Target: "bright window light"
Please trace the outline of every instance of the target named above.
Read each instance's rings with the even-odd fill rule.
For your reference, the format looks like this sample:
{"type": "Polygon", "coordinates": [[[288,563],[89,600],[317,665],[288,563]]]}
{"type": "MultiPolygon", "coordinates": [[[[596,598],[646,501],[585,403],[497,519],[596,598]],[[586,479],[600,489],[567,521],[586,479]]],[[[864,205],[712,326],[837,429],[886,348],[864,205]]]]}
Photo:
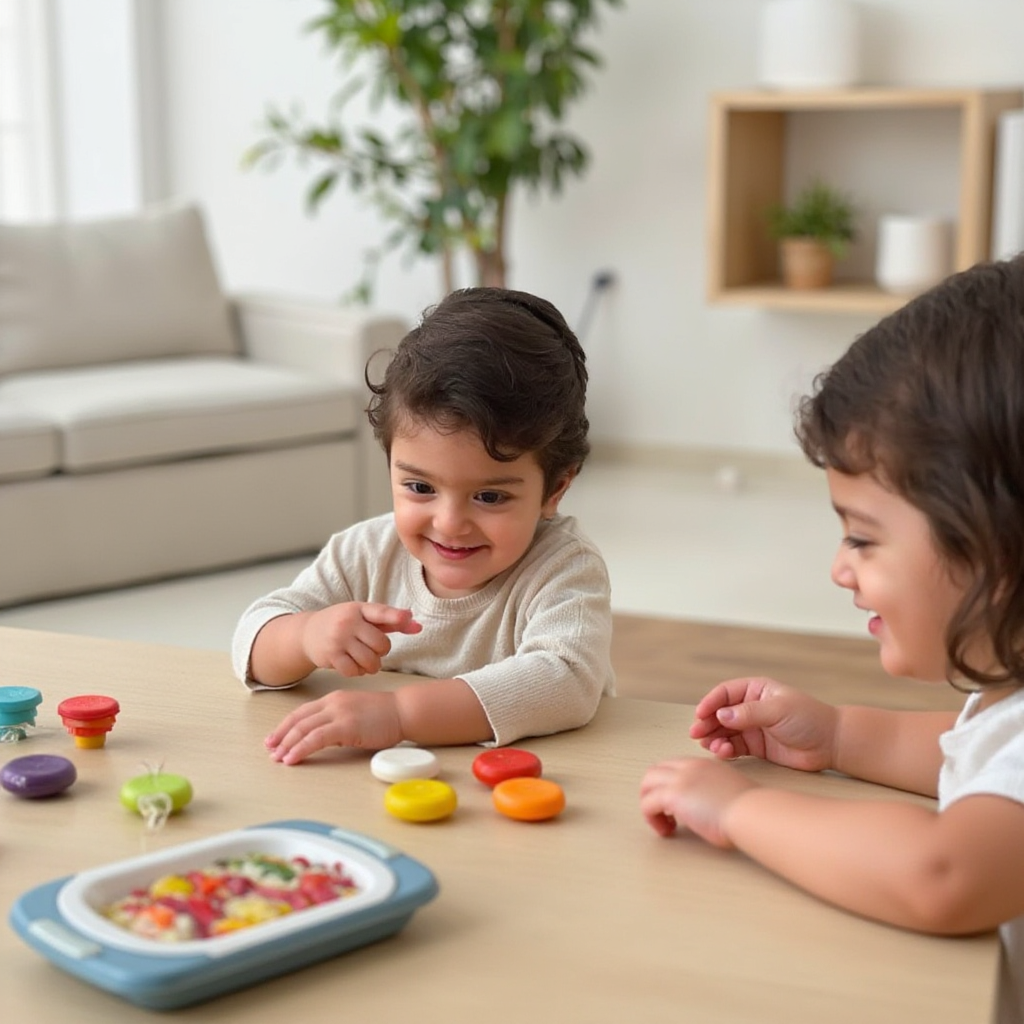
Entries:
{"type": "Polygon", "coordinates": [[[0,0],[0,220],[25,221],[48,219],[56,213],[53,151],[54,115],[50,100],[49,77],[49,24],[50,4],[39,0],[0,0]]]}

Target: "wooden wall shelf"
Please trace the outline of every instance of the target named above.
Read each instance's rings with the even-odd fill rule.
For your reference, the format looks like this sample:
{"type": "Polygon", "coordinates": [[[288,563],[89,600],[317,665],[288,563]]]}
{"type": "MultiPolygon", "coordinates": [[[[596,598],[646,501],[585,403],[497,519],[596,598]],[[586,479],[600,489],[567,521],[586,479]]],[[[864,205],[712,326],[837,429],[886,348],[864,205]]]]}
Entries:
{"type": "Polygon", "coordinates": [[[756,90],[714,94],[711,101],[708,240],[708,299],[712,302],[791,310],[884,314],[902,305],[907,299],[884,292],[871,281],[838,283],[835,287],[812,291],[792,291],[780,285],[776,242],[769,235],[764,221],[767,207],[786,198],[785,164],[787,128],[791,115],[807,112],[948,110],[958,114],[959,187],[954,264],[957,271],[989,257],[996,124],[1001,113],[1024,105],[1024,91],[1016,89],[941,88],[861,88],[857,89],[798,91],[756,90]]]}

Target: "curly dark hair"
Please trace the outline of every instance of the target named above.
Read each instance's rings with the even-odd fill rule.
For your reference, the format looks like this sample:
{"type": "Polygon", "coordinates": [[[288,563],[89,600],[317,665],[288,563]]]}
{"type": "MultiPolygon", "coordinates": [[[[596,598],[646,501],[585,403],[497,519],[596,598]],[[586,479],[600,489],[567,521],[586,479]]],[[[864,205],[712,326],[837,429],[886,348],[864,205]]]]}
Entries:
{"type": "Polygon", "coordinates": [[[512,461],[525,453],[534,453],[544,477],[545,497],[553,493],[565,475],[577,472],[590,452],[585,402],[588,377],[584,350],[558,310],[548,301],[521,291],[485,287],[456,290],[424,314],[419,324],[399,343],[380,383],[372,382],[368,362],[365,381],[373,394],[367,412],[375,436],[389,456],[395,433],[407,417],[446,430],[472,429],[490,456],[497,461],[512,461]]]}
{"type": "Polygon", "coordinates": [[[813,393],[800,401],[794,429],[802,449],[812,463],[848,474],[870,473],[917,508],[927,517],[936,546],[951,568],[961,569],[969,580],[965,596],[947,628],[946,643],[950,682],[956,673],[976,688],[1024,681],[1024,256],[1012,260],[980,264],[954,275],[890,315],[859,337],[834,365],[816,378],[813,393]],[[989,671],[966,660],[971,637],[988,636],[999,667],[989,671]]]}

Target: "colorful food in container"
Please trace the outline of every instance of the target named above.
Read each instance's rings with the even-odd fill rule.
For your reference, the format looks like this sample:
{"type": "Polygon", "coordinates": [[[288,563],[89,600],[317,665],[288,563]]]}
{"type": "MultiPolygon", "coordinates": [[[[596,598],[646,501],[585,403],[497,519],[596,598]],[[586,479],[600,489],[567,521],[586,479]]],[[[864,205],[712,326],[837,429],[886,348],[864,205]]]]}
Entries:
{"type": "MultiPolygon", "coordinates": [[[[437,881],[427,867],[377,838],[318,821],[288,820],[234,830],[151,851],[46,882],[17,897],[7,919],[21,939],[67,973],[145,1008],[163,1010],[193,1005],[386,938],[400,931],[418,908],[438,895],[437,881]],[[273,904],[286,903],[289,909],[253,926],[230,927],[209,938],[153,940],[117,924],[107,913],[129,896],[166,902],[178,925],[180,908],[192,906],[195,931],[212,930],[214,918],[201,907],[204,886],[216,890],[216,882],[190,876],[199,869],[205,877],[207,864],[214,875],[230,873],[230,864],[255,858],[262,860],[260,871],[266,876],[269,862],[279,863],[262,883],[245,873],[248,882],[267,885],[273,892],[256,893],[273,904]],[[318,903],[319,896],[334,895],[315,875],[326,874],[332,886],[340,875],[346,883],[334,898],[318,903]],[[164,880],[155,897],[149,892],[156,880],[164,880]],[[295,874],[286,880],[281,864],[295,874]],[[182,893],[182,879],[194,889],[182,893]]],[[[246,925],[256,924],[268,906],[243,902],[238,909],[246,925]]]]}
{"type": "Polygon", "coordinates": [[[249,853],[242,856],[219,859],[207,867],[159,877],[146,888],[137,890],[102,909],[104,916],[135,935],[160,942],[180,942],[221,936],[305,909],[357,894],[359,887],[341,864],[314,863],[301,856],[288,858],[261,853],[249,853]]]}

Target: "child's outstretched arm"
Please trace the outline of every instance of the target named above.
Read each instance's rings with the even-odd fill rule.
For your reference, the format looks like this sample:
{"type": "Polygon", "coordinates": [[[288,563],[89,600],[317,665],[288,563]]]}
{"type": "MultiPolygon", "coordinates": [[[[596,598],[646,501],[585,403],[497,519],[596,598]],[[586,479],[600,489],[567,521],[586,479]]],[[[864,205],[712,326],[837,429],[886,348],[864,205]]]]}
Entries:
{"type": "Polygon", "coordinates": [[[834,708],[770,679],[742,679],[720,684],[698,704],[691,735],[718,758],[683,757],[656,764],[645,775],[641,789],[641,809],[653,829],[663,836],[685,827],[717,846],[740,850],[793,883],[838,906],[891,924],[937,934],[964,934],[989,929],[1024,911],[1024,878],[1019,871],[1016,852],[1024,838],[1024,805],[1003,796],[975,795],[961,799],[942,812],[907,803],[823,798],[759,786],[723,760],[751,755],[804,771],[832,770],[914,792],[935,795],[941,758],[938,736],[953,725],[955,713],[904,712],[858,707],[834,708]]]}
{"type": "Polygon", "coordinates": [[[1024,912],[1024,876],[1019,869],[1019,851],[1024,840],[1024,806],[1006,797],[982,795],[965,797],[941,813],[909,803],[823,798],[755,785],[731,766],[706,758],[685,758],[656,765],[645,777],[641,793],[641,808],[657,832],[667,835],[677,827],[689,827],[714,845],[737,849],[799,887],[844,909],[898,926],[934,934],[968,934],[988,930],[1024,912]]]}
{"type": "Polygon", "coordinates": [[[268,621],[257,634],[251,650],[248,675],[256,682],[269,687],[289,685],[303,678],[318,668],[332,669],[347,678],[380,671],[381,660],[391,649],[388,632],[419,633],[423,627],[412,618],[412,611],[375,603],[345,602],[314,611],[281,615],[268,621]]]}
{"type": "Polygon", "coordinates": [[[292,765],[329,746],[345,746],[379,750],[407,740],[424,745],[446,745],[476,743],[492,738],[492,729],[480,701],[472,689],[460,678],[409,684],[391,692],[335,691],[319,699],[303,704],[286,717],[264,741],[274,760],[292,765]]]}

